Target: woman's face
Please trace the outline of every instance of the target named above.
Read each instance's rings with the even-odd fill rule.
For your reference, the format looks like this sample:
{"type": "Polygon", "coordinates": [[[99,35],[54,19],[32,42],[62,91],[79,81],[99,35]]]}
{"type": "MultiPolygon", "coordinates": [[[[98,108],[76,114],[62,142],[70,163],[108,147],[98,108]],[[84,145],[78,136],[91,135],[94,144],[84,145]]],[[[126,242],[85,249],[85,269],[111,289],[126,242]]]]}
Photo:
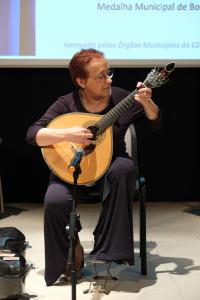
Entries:
{"type": "Polygon", "coordinates": [[[109,72],[109,65],[105,58],[94,58],[86,67],[86,68],[88,75],[86,79],[78,79],[79,81],[78,80],[79,85],[83,88],[84,92],[84,94],[89,96],[96,100],[100,100],[106,98],[104,97],[109,97],[112,80],[110,75],[109,72]]]}

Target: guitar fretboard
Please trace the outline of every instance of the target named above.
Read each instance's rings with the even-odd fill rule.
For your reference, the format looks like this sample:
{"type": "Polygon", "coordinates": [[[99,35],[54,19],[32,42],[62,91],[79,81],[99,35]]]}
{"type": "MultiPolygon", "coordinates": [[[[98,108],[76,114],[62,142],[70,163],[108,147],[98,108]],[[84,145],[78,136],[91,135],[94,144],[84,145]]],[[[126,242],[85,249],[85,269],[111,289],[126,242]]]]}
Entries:
{"type": "Polygon", "coordinates": [[[137,90],[138,89],[136,89],[125,98],[112,109],[104,116],[103,116],[101,120],[95,124],[99,129],[98,132],[98,134],[102,133],[105,129],[112,125],[117,119],[133,105],[134,101],[134,95],[136,94],[137,90]]]}

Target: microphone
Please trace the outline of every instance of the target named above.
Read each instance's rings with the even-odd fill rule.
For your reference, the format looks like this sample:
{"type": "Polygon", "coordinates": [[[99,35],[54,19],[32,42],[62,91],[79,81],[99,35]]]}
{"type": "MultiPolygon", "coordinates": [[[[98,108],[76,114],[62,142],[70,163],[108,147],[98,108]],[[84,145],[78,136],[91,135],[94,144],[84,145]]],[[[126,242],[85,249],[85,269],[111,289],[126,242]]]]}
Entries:
{"type": "Polygon", "coordinates": [[[70,173],[74,173],[76,169],[79,165],[81,161],[83,156],[85,153],[84,149],[76,149],[74,156],[71,161],[68,167],[68,169],[70,173]]]}

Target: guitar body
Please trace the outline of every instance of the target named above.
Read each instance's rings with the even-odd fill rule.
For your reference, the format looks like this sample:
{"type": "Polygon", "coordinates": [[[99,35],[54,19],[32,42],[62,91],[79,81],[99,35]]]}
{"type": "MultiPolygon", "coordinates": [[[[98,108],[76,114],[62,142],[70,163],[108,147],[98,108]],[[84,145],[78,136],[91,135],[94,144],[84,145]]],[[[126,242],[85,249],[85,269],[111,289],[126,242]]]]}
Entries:
{"type": "MultiPolygon", "coordinates": [[[[83,156],[80,164],[81,172],[78,178],[77,185],[84,185],[92,183],[96,181],[103,176],[111,163],[113,147],[112,132],[112,126],[110,126],[101,134],[100,134],[96,140],[92,142],[93,150],[89,151],[83,156]]],[[[45,161],[52,172],[57,176],[66,182],[73,184],[74,183],[73,174],[69,172],[68,167],[70,163],[74,156],[76,150],[81,146],[70,142],[64,141],[48,146],[42,148],[42,153],[45,161]]],[[[75,126],[80,126],[85,127],[92,126],[102,118],[102,115],[99,115],[87,113],[80,113],[70,113],[64,114],[56,118],[48,124],[48,128],[52,128],[56,129],[61,128],[69,128],[75,126]]]]}

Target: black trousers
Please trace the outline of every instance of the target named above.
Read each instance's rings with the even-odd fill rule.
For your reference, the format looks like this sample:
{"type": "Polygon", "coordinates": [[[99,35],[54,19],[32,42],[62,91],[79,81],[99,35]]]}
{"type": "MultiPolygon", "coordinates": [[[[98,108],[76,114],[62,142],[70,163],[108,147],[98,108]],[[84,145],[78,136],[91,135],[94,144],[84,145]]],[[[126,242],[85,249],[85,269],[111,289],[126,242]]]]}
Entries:
{"type": "MultiPolygon", "coordinates": [[[[132,206],[134,195],[134,191],[136,179],[136,169],[131,159],[123,157],[117,157],[111,164],[105,176],[105,180],[102,203],[102,207],[99,219],[96,227],[93,233],[95,241],[91,256],[97,259],[108,260],[133,260],[134,256],[133,237],[133,225],[132,206]]],[[[71,208],[72,210],[72,200],[73,186],[62,181],[54,175],[51,178],[45,197],[44,206],[44,228],[45,250],[45,280],[47,285],[53,284],[61,275],[65,270],[67,260],[69,245],[69,239],[66,231],[66,227],[69,223],[71,208]]],[[[78,193],[80,194],[82,188],[78,185],[78,193]]],[[[79,225],[77,230],[81,230],[81,225],[79,225]]],[[[84,194],[88,189],[84,187],[84,194]]]]}

